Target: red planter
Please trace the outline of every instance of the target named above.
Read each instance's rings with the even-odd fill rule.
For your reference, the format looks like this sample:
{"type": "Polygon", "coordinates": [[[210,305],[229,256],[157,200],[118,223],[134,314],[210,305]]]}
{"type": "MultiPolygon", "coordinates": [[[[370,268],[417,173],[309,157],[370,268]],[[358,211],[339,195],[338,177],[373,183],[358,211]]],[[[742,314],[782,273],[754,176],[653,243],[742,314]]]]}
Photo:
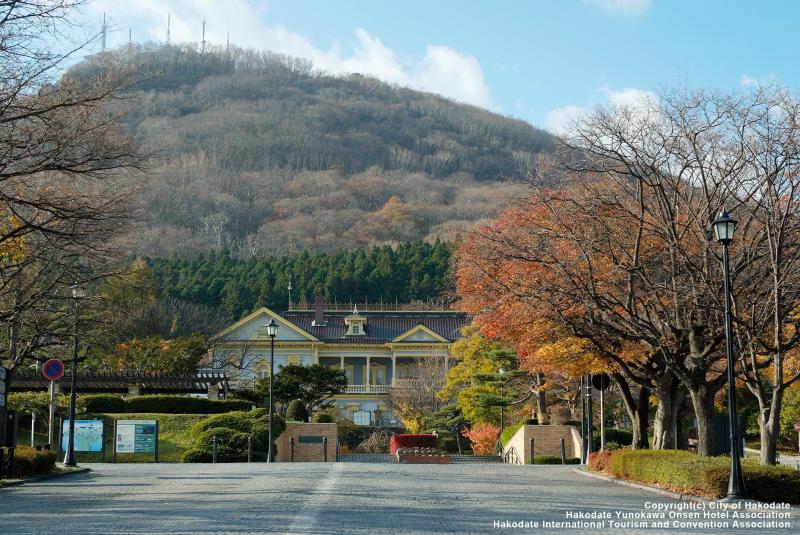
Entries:
{"type": "Polygon", "coordinates": [[[437,435],[431,434],[393,434],[390,439],[390,453],[394,454],[398,448],[411,447],[425,447],[438,448],[438,439],[437,435]]]}

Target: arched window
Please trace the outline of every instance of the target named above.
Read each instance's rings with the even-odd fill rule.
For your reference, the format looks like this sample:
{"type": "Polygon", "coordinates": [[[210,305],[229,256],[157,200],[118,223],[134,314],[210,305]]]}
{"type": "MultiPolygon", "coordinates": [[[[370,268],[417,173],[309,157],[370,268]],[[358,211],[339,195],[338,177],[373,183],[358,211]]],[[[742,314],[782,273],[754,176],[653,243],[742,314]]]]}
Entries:
{"type": "Polygon", "coordinates": [[[254,376],[256,380],[268,379],[270,374],[270,367],[268,359],[260,359],[255,363],[254,370],[254,376]]]}

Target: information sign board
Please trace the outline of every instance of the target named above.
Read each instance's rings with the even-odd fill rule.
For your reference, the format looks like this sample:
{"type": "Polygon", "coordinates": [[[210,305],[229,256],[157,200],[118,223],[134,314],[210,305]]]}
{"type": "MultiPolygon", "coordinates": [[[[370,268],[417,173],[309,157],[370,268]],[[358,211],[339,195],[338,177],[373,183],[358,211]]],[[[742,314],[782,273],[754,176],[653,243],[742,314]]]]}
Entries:
{"type": "Polygon", "coordinates": [[[302,443],[317,443],[322,444],[323,442],[323,437],[321,436],[307,436],[301,435],[299,438],[299,442],[302,443]]]}
{"type": "MultiPolygon", "coordinates": [[[[103,452],[103,420],[75,420],[75,427],[74,451],[81,452],[103,452]]],[[[66,451],[69,434],[69,419],[65,418],[62,422],[62,451],[66,451]]]]}
{"type": "Polygon", "coordinates": [[[115,441],[117,453],[156,453],[157,431],[157,424],[156,420],[118,420],[116,423],[116,434],[115,441]]]}

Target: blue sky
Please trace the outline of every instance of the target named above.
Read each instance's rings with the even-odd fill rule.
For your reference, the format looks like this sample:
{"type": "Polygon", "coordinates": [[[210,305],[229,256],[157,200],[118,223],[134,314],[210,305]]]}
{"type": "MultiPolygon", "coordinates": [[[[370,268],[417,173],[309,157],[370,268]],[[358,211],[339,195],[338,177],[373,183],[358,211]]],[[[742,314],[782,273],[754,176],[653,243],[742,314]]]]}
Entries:
{"type": "Polygon", "coordinates": [[[668,86],[684,85],[734,91],[756,83],[776,82],[796,90],[800,81],[797,56],[800,48],[794,27],[800,18],[800,2],[789,0],[548,0],[400,0],[92,0],[84,14],[87,22],[98,23],[105,11],[115,29],[109,36],[109,45],[126,42],[130,27],[135,42],[165,39],[167,12],[172,14],[172,41],[200,41],[201,21],[207,19],[207,40],[224,44],[229,22],[231,43],[310,58],[318,68],[333,73],[358,72],[396,83],[434,92],[529,121],[538,126],[560,132],[575,113],[608,102],[626,102],[668,86]]]}

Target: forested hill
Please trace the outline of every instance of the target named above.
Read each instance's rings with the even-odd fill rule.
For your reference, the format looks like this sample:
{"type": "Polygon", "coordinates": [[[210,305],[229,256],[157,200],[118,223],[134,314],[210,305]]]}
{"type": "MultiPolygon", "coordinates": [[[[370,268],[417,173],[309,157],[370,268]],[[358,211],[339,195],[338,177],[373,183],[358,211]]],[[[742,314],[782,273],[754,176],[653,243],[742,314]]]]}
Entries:
{"type": "Polygon", "coordinates": [[[239,258],[369,247],[435,237],[450,239],[480,219],[491,217],[524,190],[517,181],[530,171],[539,152],[548,150],[553,143],[549,135],[525,123],[429,94],[387,84],[360,75],[332,76],[318,73],[305,61],[239,49],[199,52],[190,46],[135,45],[93,56],[72,68],[70,74],[85,81],[114,65],[135,65],[146,78],[123,105],[133,108],[126,120],[133,134],[160,155],[152,167],[152,177],[142,197],[148,221],[137,235],[139,252],[152,255],[224,250],[239,258]]]}
{"type": "Polygon", "coordinates": [[[296,256],[265,259],[236,260],[223,253],[213,253],[189,259],[175,256],[167,258],[145,259],[155,293],[162,300],[172,299],[182,303],[201,305],[217,312],[229,322],[264,305],[278,311],[286,310],[288,303],[288,287],[291,280],[293,302],[313,303],[316,292],[323,293],[327,302],[408,303],[416,301],[446,300],[448,296],[452,297],[452,284],[449,266],[451,247],[443,242],[429,243],[417,241],[393,247],[385,246],[369,250],[341,251],[335,254],[304,252],[296,256]]]}

